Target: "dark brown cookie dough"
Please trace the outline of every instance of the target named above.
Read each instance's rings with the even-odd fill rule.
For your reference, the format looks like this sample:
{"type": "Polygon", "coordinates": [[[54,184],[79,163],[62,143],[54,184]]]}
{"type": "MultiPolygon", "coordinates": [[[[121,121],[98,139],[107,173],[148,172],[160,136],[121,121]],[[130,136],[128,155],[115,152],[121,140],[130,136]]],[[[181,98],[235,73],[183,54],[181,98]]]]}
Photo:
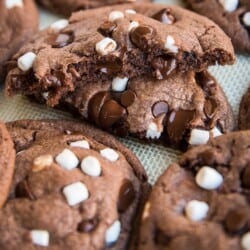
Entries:
{"type": "Polygon", "coordinates": [[[87,125],[68,121],[51,121],[19,121],[6,124],[9,130],[17,149],[16,168],[9,198],[4,208],[0,212],[1,223],[0,228],[0,248],[8,250],[21,249],[39,249],[42,245],[51,250],[110,249],[127,249],[130,239],[136,227],[133,223],[140,212],[140,208],[149,190],[144,169],[134,155],[112,137],[87,125]],[[97,142],[94,138],[98,138],[97,142]]]}
{"type": "Polygon", "coordinates": [[[227,34],[231,38],[234,45],[236,51],[241,52],[245,52],[250,53],[250,0],[204,0],[200,1],[194,0],[185,0],[190,6],[193,10],[209,18],[219,25],[227,34]]]}
{"type": "Polygon", "coordinates": [[[1,191],[0,200],[0,208],[3,206],[8,196],[11,184],[14,171],[15,153],[14,146],[9,134],[5,126],[1,121],[0,123],[0,187],[1,191]]]}
{"type": "Polygon", "coordinates": [[[229,39],[215,24],[207,19],[179,7],[153,4],[119,5],[92,10],[76,12],[70,19],[68,25],[67,20],[59,21],[37,35],[31,43],[25,45],[13,58],[14,67],[10,69],[6,83],[6,94],[11,95],[18,93],[29,94],[51,90],[54,94],[50,98],[51,105],[57,104],[61,98],[83,83],[93,83],[99,81],[112,80],[117,77],[131,79],[143,75],[152,76],[157,79],[168,78],[170,74],[192,70],[200,70],[216,63],[221,64],[232,64],[234,60],[233,48],[229,39]]]}
{"type": "Polygon", "coordinates": [[[37,31],[38,27],[38,15],[36,7],[33,0],[7,0],[3,1],[0,1],[0,81],[4,78],[6,67],[5,66],[6,61],[10,59],[27,40],[37,31]]]}
{"type": "Polygon", "coordinates": [[[99,7],[103,6],[119,4],[132,3],[137,3],[148,2],[151,0],[37,0],[40,4],[52,11],[61,14],[68,16],[73,12],[76,11],[90,9],[99,7]]]}
{"type": "Polygon", "coordinates": [[[241,130],[245,130],[250,129],[250,87],[246,92],[242,98],[240,105],[239,114],[239,129],[241,130]]]}
{"type": "Polygon", "coordinates": [[[217,250],[248,250],[250,246],[250,146],[250,131],[241,131],[218,137],[213,140],[207,145],[203,145],[192,149],[185,153],[177,164],[170,165],[164,174],[160,177],[155,186],[145,207],[142,217],[139,245],[138,249],[143,250],[165,249],[172,250],[208,250],[212,249],[217,250]]]}

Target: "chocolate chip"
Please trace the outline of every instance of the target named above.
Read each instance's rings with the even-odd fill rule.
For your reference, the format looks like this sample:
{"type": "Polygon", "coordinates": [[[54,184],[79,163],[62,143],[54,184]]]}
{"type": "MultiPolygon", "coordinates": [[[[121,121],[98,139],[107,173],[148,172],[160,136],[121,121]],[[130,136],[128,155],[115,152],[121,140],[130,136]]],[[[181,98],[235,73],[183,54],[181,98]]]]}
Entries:
{"type": "Polygon", "coordinates": [[[216,89],[216,86],[214,78],[206,71],[201,71],[203,72],[196,73],[195,78],[198,85],[200,85],[207,95],[208,96],[212,95],[216,89]]]}
{"type": "Polygon", "coordinates": [[[152,108],[152,113],[154,116],[155,117],[156,117],[161,114],[166,114],[168,111],[168,106],[167,102],[163,101],[158,101],[160,102],[155,103],[152,108]]]}
{"type": "Polygon", "coordinates": [[[105,129],[109,128],[118,121],[126,114],[126,110],[114,100],[109,100],[105,102],[101,109],[99,116],[100,126],[105,129]]]}
{"type": "Polygon", "coordinates": [[[105,21],[105,22],[101,24],[102,25],[98,28],[98,32],[99,32],[104,36],[111,36],[111,35],[113,31],[117,26],[114,22],[105,21]]]}
{"type": "Polygon", "coordinates": [[[74,41],[74,37],[73,33],[62,33],[60,34],[54,34],[49,37],[47,41],[53,48],[60,48],[64,47],[68,45],[74,41]]]}
{"type": "Polygon", "coordinates": [[[25,180],[20,182],[19,182],[17,186],[16,187],[15,192],[15,196],[18,198],[29,198],[31,200],[35,200],[35,196],[32,193],[30,189],[27,181],[25,180]]]}
{"type": "Polygon", "coordinates": [[[172,111],[168,117],[167,124],[167,128],[168,136],[172,143],[176,143],[179,141],[181,141],[183,136],[185,135],[186,129],[188,129],[191,121],[192,121],[195,115],[195,111],[189,110],[179,110],[177,111],[172,111]]]}
{"type": "Polygon", "coordinates": [[[246,188],[250,189],[250,165],[249,165],[246,167],[245,168],[242,173],[241,180],[242,178],[242,185],[245,189],[246,188]]]}
{"type": "Polygon", "coordinates": [[[119,192],[118,209],[119,212],[125,212],[133,202],[136,196],[135,190],[133,185],[131,181],[126,179],[123,183],[121,187],[119,192]]]}
{"type": "Polygon", "coordinates": [[[90,100],[88,106],[88,116],[90,120],[95,122],[95,124],[99,125],[99,114],[101,110],[103,105],[105,102],[106,101],[111,99],[109,92],[105,91],[95,94],[90,100]]]}
{"type": "Polygon", "coordinates": [[[136,98],[136,94],[132,91],[130,90],[128,90],[122,93],[120,101],[121,103],[124,107],[128,107],[132,105],[134,102],[136,98]]]}
{"type": "Polygon", "coordinates": [[[148,47],[148,41],[149,41],[154,37],[155,33],[154,29],[153,28],[149,26],[142,25],[137,27],[130,32],[130,38],[133,44],[137,46],[139,48],[143,50],[146,50],[148,47]]]}
{"type": "Polygon", "coordinates": [[[157,78],[160,79],[167,78],[170,74],[174,72],[177,66],[176,60],[175,59],[170,57],[168,58],[157,57],[152,60],[152,67],[158,72],[156,73],[161,75],[157,75],[157,78]]]}
{"type": "Polygon", "coordinates": [[[227,231],[234,234],[241,233],[244,229],[247,223],[247,211],[243,210],[240,209],[240,208],[237,210],[232,210],[227,214],[225,218],[224,225],[227,231]]]}
{"type": "Polygon", "coordinates": [[[78,225],[77,230],[82,233],[88,233],[94,230],[96,227],[98,223],[99,222],[95,219],[90,219],[92,220],[85,220],[81,221],[78,225]]]}
{"type": "Polygon", "coordinates": [[[171,13],[171,9],[170,8],[167,8],[163,9],[158,12],[152,16],[152,18],[161,22],[165,24],[171,24],[175,22],[175,18],[174,17],[171,13]]]}
{"type": "Polygon", "coordinates": [[[121,59],[117,57],[109,61],[104,61],[106,60],[100,61],[98,62],[96,66],[101,72],[105,74],[110,75],[116,74],[122,70],[122,68],[123,64],[121,59]]]}
{"type": "Polygon", "coordinates": [[[217,104],[215,100],[211,98],[207,98],[204,105],[204,111],[206,115],[208,118],[212,118],[214,116],[217,106],[217,104]]]}

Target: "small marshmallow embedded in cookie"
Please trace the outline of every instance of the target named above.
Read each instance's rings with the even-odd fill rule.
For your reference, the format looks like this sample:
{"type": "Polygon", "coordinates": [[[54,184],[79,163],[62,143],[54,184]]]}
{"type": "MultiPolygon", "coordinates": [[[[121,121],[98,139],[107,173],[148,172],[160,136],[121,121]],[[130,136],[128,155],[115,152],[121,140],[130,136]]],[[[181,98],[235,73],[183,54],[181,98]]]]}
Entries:
{"type": "Polygon", "coordinates": [[[175,44],[175,40],[172,36],[168,35],[166,38],[165,45],[165,49],[166,49],[170,52],[174,53],[174,54],[178,53],[178,48],[175,44]]]}
{"type": "Polygon", "coordinates": [[[97,158],[96,158],[92,156],[88,156],[84,158],[81,163],[81,168],[84,173],[90,176],[95,177],[100,176],[101,174],[101,167],[100,163],[97,158]]]}
{"type": "Polygon", "coordinates": [[[79,161],[75,154],[70,150],[68,149],[64,149],[61,153],[57,155],[55,159],[58,164],[63,168],[67,170],[71,170],[77,167],[79,163],[79,161]]]}
{"type": "Polygon", "coordinates": [[[121,78],[117,77],[113,79],[112,84],[112,90],[114,91],[121,92],[125,90],[127,86],[128,82],[128,78],[127,77],[121,78]]]}
{"type": "Polygon", "coordinates": [[[53,163],[53,156],[48,154],[47,155],[43,155],[39,156],[34,159],[33,164],[32,171],[34,172],[38,172],[42,170],[47,167],[50,167],[53,163]]]}
{"type": "Polygon", "coordinates": [[[36,54],[35,54],[32,52],[28,52],[26,53],[20,57],[18,58],[17,62],[18,68],[22,70],[23,71],[27,71],[33,67],[33,64],[36,58],[36,54]]]}
{"type": "Polygon", "coordinates": [[[242,18],[242,20],[245,26],[250,27],[250,12],[246,12],[246,14],[245,12],[242,18]]]}
{"type": "Polygon", "coordinates": [[[96,51],[101,55],[106,55],[110,53],[115,51],[117,46],[117,43],[112,39],[107,37],[107,38],[102,39],[102,40],[97,43],[96,44],[96,51]]]}
{"type": "Polygon", "coordinates": [[[241,246],[242,246],[244,250],[250,250],[250,232],[249,232],[245,234],[244,234],[241,240],[241,246]]]}
{"type": "Polygon", "coordinates": [[[197,129],[192,129],[191,132],[189,140],[189,144],[192,145],[197,145],[206,144],[209,140],[210,135],[209,131],[205,130],[197,129]]]}
{"type": "Polygon", "coordinates": [[[128,27],[128,30],[129,32],[133,29],[138,27],[139,25],[139,23],[135,21],[134,21],[130,23],[128,27]]]}
{"type": "Polygon", "coordinates": [[[71,142],[70,145],[72,147],[77,147],[86,149],[90,149],[90,145],[89,145],[88,141],[84,140],[80,140],[80,141],[71,142]]]}
{"type": "Polygon", "coordinates": [[[207,215],[209,208],[208,204],[205,202],[194,200],[192,200],[186,205],[185,210],[186,216],[192,221],[200,221],[204,219],[207,215]]]}
{"type": "Polygon", "coordinates": [[[54,32],[58,32],[63,29],[69,25],[69,21],[66,19],[61,19],[57,21],[50,25],[50,27],[54,32]]]}
{"type": "Polygon", "coordinates": [[[21,7],[22,9],[23,5],[23,0],[5,0],[5,5],[7,9],[10,9],[16,7],[21,7]]]}
{"type": "Polygon", "coordinates": [[[161,132],[163,131],[159,131],[157,124],[153,122],[152,121],[149,125],[149,126],[146,133],[146,138],[149,139],[159,139],[161,135],[161,132]]]}
{"type": "Polygon", "coordinates": [[[219,0],[220,3],[227,12],[232,12],[236,10],[239,3],[239,1],[237,0],[219,0]]]}
{"type": "Polygon", "coordinates": [[[118,160],[119,158],[119,154],[114,150],[110,148],[106,148],[101,150],[100,149],[100,153],[102,156],[110,161],[114,162],[118,160]]]}
{"type": "Polygon", "coordinates": [[[106,245],[109,245],[116,242],[118,240],[121,230],[121,222],[118,220],[116,220],[108,229],[106,232],[105,239],[106,245]]]}
{"type": "Polygon", "coordinates": [[[113,22],[119,19],[120,19],[124,18],[124,14],[120,11],[112,11],[109,15],[108,21],[109,20],[111,22],[113,22]]]}
{"type": "Polygon", "coordinates": [[[45,230],[32,230],[30,234],[31,234],[32,243],[36,245],[44,247],[48,247],[49,245],[49,232],[45,230]]]}

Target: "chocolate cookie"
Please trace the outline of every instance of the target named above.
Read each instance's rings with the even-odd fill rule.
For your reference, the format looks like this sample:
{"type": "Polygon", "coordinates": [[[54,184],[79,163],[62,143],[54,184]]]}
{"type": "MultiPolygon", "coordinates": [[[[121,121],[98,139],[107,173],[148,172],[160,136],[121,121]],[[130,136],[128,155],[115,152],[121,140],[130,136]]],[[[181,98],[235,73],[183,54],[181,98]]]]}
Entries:
{"type": "Polygon", "coordinates": [[[2,207],[8,197],[9,191],[11,184],[14,171],[15,153],[14,146],[9,134],[4,124],[0,122],[0,186],[1,190],[0,201],[0,208],[2,207]]]}
{"type": "Polygon", "coordinates": [[[250,0],[204,0],[200,1],[194,0],[186,0],[192,9],[200,14],[208,17],[220,26],[227,34],[232,40],[233,44],[235,48],[238,52],[245,52],[250,53],[250,0]]]}
{"type": "Polygon", "coordinates": [[[18,50],[38,29],[38,15],[36,7],[33,0],[7,0],[3,1],[0,1],[0,81],[4,78],[6,67],[5,69],[5,64],[7,60],[11,58],[18,50]]]}
{"type": "Polygon", "coordinates": [[[102,6],[118,4],[133,3],[138,2],[136,3],[147,2],[151,1],[149,0],[90,0],[92,1],[86,0],[37,0],[40,4],[52,11],[61,14],[68,16],[73,12],[76,11],[83,10],[100,7],[102,6]]]}
{"type": "Polygon", "coordinates": [[[144,169],[134,155],[112,137],[87,125],[65,121],[18,121],[7,125],[17,149],[16,167],[10,195],[7,203],[0,213],[1,222],[0,229],[0,249],[38,249],[42,246],[48,249],[68,250],[89,249],[128,249],[129,241],[135,227],[133,223],[140,212],[140,207],[147,194],[149,187],[144,169]]]}
{"type": "Polygon", "coordinates": [[[242,98],[240,105],[239,116],[239,129],[244,130],[250,129],[250,87],[246,92],[242,98]]]}
{"type": "Polygon", "coordinates": [[[85,11],[76,12],[69,20],[61,20],[53,24],[47,29],[39,33],[31,43],[25,45],[13,58],[14,67],[10,69],[6,82],[6,94],[11,95],[18,93],[31,94],[48,91],[52,93],[48,98],[51,106],[58,104],[60,99],[68,93],[74,91],[77,87],[87,83],[93,83],[99,81],[112,80],[118,77],[131,79],[142,75],[153,76],[158,79],[168,78],[174,72],[194,70],[198,71],[216,63],[223,64],[232,64],[234,60],[234,52],[229,38],[212,22],[205,18],[175,6],[170,7],[162,5],[150,4],[142,4],[140,5],[122,5],[85,11]]]}
{"type": "Polygon", "coordinates": [[[250,143],[250,131],[236,132],[213,139],[208,145],[204,145],[191,149],[182,156],[178,164],[172,164],[159,179],[156,184],[145,207],[142,217],[139,250],[152,250],[156,249],[181,250],[207,250],[211,249],[218,250],[246,250],[250,249],[250,151],[249,147],[250,143]]]}

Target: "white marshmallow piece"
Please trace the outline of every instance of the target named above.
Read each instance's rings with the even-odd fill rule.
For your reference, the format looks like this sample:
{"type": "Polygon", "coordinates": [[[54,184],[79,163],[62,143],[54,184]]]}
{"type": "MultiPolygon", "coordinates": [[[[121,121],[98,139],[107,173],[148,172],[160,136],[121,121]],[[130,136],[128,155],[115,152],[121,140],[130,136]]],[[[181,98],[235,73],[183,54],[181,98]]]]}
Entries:
{"type": "Polygon", "coordinates": [[[241,240],[241,245],[244,250],[250,250],[250,231],[245,234],[243,236],[241,240]]]}
{"type": "Polygon", "coordinates": [[[175,44],[175,41],[173,37],[169,35],[168,35],[165,42],[165,49],[166,49],[171,52],[176,54],[177,52],[178,54],[178,48],[175,44]]]}
{"type": "Polygon", "coordinates": [[[124,14],[120,11],[112,11],[109,15],[108,21],[109,20],[111,22],[113,22],[119,19],[120,19],[124,18],[124,14]]]}
{"type": "Polygon", "coordinates": [[[116,220],[108,229],[106,232],[105,237],[106,246],[107,245],[109,245],[116,242],[118,240],[121,230],[121,224],[119,220],[116,220]]]}
{"type": "Polygon", "coordinates": [[[23,6],[23,0],[5,0],[5,5],[7,9],[12,9],[10,8],[18,7],[22,8],[23,6]]]}
{"type": "Polygon", "coordinates": [[[96,158],[92,156],[88,156],[84,158],[81,163],[81,168],[84,173],[88,175],[93,177],[97,177],[101,175],[101,167],[100,163],[97,158],[96,158]]]}
{"type": "Polygon", "coordinates": [[[32,52],[28,52],[26,53],[20,57],[18,58],[17,62],[19,69],[21,69],[23,71],[27,71],[33,67],[33,64],[36,58],[36,54],[35,54],[32,52]]]}
{"type": "Polygon", "coordinates": [[[197,129],[193,129],[192,128],[191,133],[189,140],[189,144],[192,145],[197,145],[206,144],[208,142],[210,135],[209,131],[205,130],[197,129]]]}
{"type": "Polygon", "coordinates": [[[242,20],[245,26],[250,27],[250,12],[247,12],[243,15],[242,20]]]}
{"type": "Polygon", "coordinates": [[[112,84],[112,90],[114,91],[121,92],[125,90],[127,86],[128,82],[128,78],[127,77],[123,78],[121,78],[117,77],[113,79],[112,84]]]}
{"type": "Polygon", "coordinates": [[[63,29],[69,25],[69,21],[66,19],[61,19],[57,21],[50,25],[50,28],[56,33],[63,29]]]}
{"type": "Polygon", "coordinates": [[[64,187],[63,189],[63,193],[69,205],[72,206],[76,205],[88,199],[89,195],[88,189],[87,189],[86,185],[79,181],[64,187]]]}
{"type": "Polygon", "coordinates": [[[76,168],[79,163],[79,161],[75,154],[70,150],[68,149],[64,149],[61,153],[57,155],[55,159],[58,164],[63,168],[67,170],[71,170],[75,168],[76,168]]]}
{"type": "Polygon", "coordinates": [[[96,50],[99,54],[104,55],[106,55],[110,53],[115,51],[117,46],[117,43],[112,39],[107,37],[103,39],[97,43],[96,44],[96,50]]]}
{"type": "Polygon", "coordinates": [[[128,29],[129,32],[134,29],[138,27],[139,25],[139,23],[135,21],[133,21],[129,24],[128,29]]]}
{"type": "Polygon", "coordinates": [[[146,138],[151,139],[159,139],[161,135],[161,132],[163,131],[158,131],[158,128],[156,123],[152,122],[149,125],[149,126],[146,133],[146,138]]]}
{"type": "Polygon", "coordinates": [[[118,160],[119,158],[119,154],[114,150],[110,148],[106,148],[101,150],[100,149],[100,153],[102,156],[110,161],[114,162],[118,160]]]}
{"type": "Polygon", "coordinates": [[[49,232],[44,230],[33,230],[32,229],[31,234],[32,243],[36,245],[44,247],[48,247],[49,245],[49,232]]]}
{"type": "Polygon", "coordinates": [[[214,127],[211,131],[213,137],[217,137],[222,135],[221,131],[216,127],[214,127]]]}
{"type": "Polygon", "coordinates": [[[90,149],[90,145],[89,145],[88,141],[84,140],[80,140],[80,141],[71,142],[70,145],[72,147],[77,147],[86,149],[90,149]]]}
{"type": "Polygon", "coordinates": [[[129,14],[133,14],[131,15],[136,14],[136,11],[132,9],[128,9],[124,11],[126,12],[125,13],[129,15],[129,14]]]}
{"type": "Polygon", "coordinates": [[[197,222],[203,220],[205,218],[206,218],[209,208],[208,204],[205,202],[194,200],[192,200],[187,204],[185,208],[185,212],[187,217],[188,218],[192,221],[197,222]]]}
{"type": "Polygon", "coordinates": [[[201,168],[196,175],[195,179],[198,186],[199,186],[204,189],[209,190],[214,190],[220,187],[223,182],[223,177],[219,172],[212,168],[207,166],[205,166],[201,168]]]}
{"type": "Polygon", "coordinates": [[[238,6],[239,2],[238,0],[219,0],[220,4],[223,6],[224,10],[228,12],[232,12],[236,10],[238,6]]]}

